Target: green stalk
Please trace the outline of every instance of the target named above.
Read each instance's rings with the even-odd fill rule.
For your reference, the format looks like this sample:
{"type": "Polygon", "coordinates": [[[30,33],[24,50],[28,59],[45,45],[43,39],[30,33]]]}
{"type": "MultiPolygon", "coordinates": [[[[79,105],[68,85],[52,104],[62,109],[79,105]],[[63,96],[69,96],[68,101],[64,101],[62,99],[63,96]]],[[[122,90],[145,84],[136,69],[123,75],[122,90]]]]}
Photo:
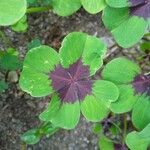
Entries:
{"type": "Polygon", "coordinates": [[[44,7],[33,7],[27,8],[26,14],[27,12],[27,14],[36,13],[43,12],[51,10],[51,7],[50,6],[46,6],[44,7]]]}
{"type": "Polygon", "coordinates": [[[124,116],[123,125],[124,125],[123,132],[123,137],[122,144],[125,144],[125,140],[127,132],[127,115],[125,113],[124,115],[123,118],[124,116]]]}

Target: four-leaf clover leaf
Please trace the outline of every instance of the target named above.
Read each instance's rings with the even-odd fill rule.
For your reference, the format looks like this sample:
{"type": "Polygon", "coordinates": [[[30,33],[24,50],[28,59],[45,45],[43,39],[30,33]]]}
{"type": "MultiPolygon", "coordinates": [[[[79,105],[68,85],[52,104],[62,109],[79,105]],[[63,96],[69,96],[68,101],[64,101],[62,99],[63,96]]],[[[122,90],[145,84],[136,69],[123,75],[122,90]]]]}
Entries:
{"type": "Polygon", "coordinates": [[[119,45],[125,48],[130,47],[139,41],[143,36],[148,28],[150,21],[149,23],[150,17],[150,1],[148,0],[118,0],[120,1],[112,0],[106,0],[106,2],[108,5],[104,11],[103,12],[103,18],[102,18],[105,25],[112,33],[115,39],[119,45]]]}
{"type": "Polygon", "coordinates": [[[51,99],[50,103],[47,108],[44,112],[40,114],[40,119],[43,121],[47,121],[51,122],[55,126],[67,129],[71,129],[75,127],[80,119],[80,110],[87,120],[95,122],[100,121],[108,115],[109,111],[108,104],[117,100],[119,96],[119,91],[116,85],[109,81],[101,80],[93,80],[93,76],[96,72],[103,64],[103,58],[106,52],[106,47],[104,43],[99,39],[95,37],[90,36],[84,33],[77,32],[73,32],[66,36],[59,51],[59,54],[53,49],[47,46],[42,46],[35,48],[31,49],[26,55],[20,79],[20,87],[25,91],[35,97],[39,97],[44,96],[51,95],[51,99]],[[105,103],[107,100],[107,106],[105,103]]]}

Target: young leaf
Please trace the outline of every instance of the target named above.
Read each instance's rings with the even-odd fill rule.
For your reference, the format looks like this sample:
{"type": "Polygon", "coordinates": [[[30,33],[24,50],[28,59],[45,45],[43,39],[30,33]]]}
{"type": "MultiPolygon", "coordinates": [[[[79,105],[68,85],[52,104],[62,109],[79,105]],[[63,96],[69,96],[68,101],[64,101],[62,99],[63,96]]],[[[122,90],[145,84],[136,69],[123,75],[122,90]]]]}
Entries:
{"type": "Polygon", "coordinates": [[[105,0],[81,0],[81,2],[85,10],[92,14],[95,14],[99,12],[104,9],[106,5],[105,0]]]}
{"type": "Polygon", "coordinates": [[[99,139],[98,145],[99,145],[100,150],[115,150],[114,147],[114,145],[112,141],[105,136],[103,135],[101,135],[99,139]]]}
{"type": "Polygon", "coordinates": [[[150,124],[148,124],[142,131],[138,132],[134,131],[128,134],[126,138],[126,143],[128,147],[132,150],[147,150],[147,149],[150,144],[150,124]]]}
{"type": "Polygon", "coordinates": [[[54,12],[61,16],[67,16],[71,15],[75,12],[81,7],[81,3],[80,0],[52,0],[52,5],[54,12]]]}
{"type": "Polygon", "coordinates": [[[26,11],[27,4],[26,0],[0,0],[0,25],[2,26],[6,26],[14,24],[21,19],[24,15],[26,11]]]}
{"type": "Polygon", "coordinates": [[[37,144],[35,143],[39,142],[40,138],[40,136],[38,132],[38,129],[32,129],[30,130],[29,130],[22,135],[21,136],[21,140],[28,144],[37,144]]]}
{"type": "Polygon", "coordinates": [[[38,47],[42,45],[41,41],[37,38],[34,39],[30,42],[29,42],[27,46],[28,50],[38,47]]]}
{"type": "Polygon", "coordinates": [[[26,32],[27,28],[28,28],[27,17],[25,14],[18,22],[11,26],[12,30],[16,31],[17,32],[26,32]]]}

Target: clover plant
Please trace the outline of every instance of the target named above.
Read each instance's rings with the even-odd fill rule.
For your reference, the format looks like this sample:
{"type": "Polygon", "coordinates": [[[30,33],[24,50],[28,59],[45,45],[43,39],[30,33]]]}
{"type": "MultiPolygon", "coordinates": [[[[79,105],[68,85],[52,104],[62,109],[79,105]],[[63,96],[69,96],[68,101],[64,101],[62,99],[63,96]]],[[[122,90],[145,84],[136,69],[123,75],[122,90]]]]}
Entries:
{"type": "MultiPolygon", "coordinates": [[[[139,66],[130,60],[123,57],[116,58],[103,65],[103,61],[108,47],[99,38],[80,32],[72,32],[65,37],[58,52],[51,47],[41,44],[40,39],[33,39],[27,46],[28,51],[25,57],[22,69],[22,63],[18,57],[17,51],[13,48],[8,48],[14,46],[2,30],[4,28],[0,27],[0,36],[4,41],[4,43],[7,47],[5,51],[0,51],[0,68],[2,72],[8,72],[14,70],[22,70],[19,80],[19,84],[22,90],[34,97],[45,97],[49,98],[49,102],[44,111],[40,113],[39,118],[42,122],[39,126],[24,133],[21,138],[26,144],[35,144],[45,135],[49,137],[60,129],[74,129],[77,125],[80,119],[81,114],[85,117],[87,121],[97,122],[93,132],[99,135],[98,145],[101,150],[127,149],[127,147],[132,150],[145,150],[149,148],[150,144],[150,115],[149,111],[150,105],[150,73],[143,73],[139,66]],[[119,138],[114,139],[106,135],[106,123],[107,129],[114,136],[119,138]]],[[[106,27],[110,30],[116,41],[121,47],[126,48],[130,47],[138,42],[145,35],[144,37],[150,34],[144,34],[149,30],[150,24],[150,0],[65,0],[0,0],[0,26],[10,26],[13,31],[20,32],[26,32],[28,27],[27,18],[30,13],[40,12],[52,10],[55,13],[61,16],[67,16],[71,15],[77,11],[82,7],[91,14],[96,14],[102,11],[102,19],[106,27]]],[[[0,93],[9,87],[5,79],[0,79],[0,93]]],[[[149,39],[140,45],[143,51],[149,52],[149,39]]]]}
{"type": "Polygon", "coordinates": [[[122,0],[118,1],[114,0],[106,0],[107,5],[108,5],[104,11],[103,12],[103,18],[102,18],[105,25],[111,32],[119,45],[126,48],[129,47],[130,47],[139,41],[143,36],[150,25],[150,1],[148,0],[122,0]]]}
{"type": "Polygon", "coordinates": [[[50,103],[47,108],[44,112],[40,114],[40,119],[43,121],[50,122],[54,125],[63,128],[67,129],[71,129],[75,127],[80,119],[80,110],[87,120],[96,122],[101,120],[107,116],[110,110],[104,105],[104,100],[109,102],[117,100],[119,93],[118,88],[112,83],[108,81],[102,80],[92,80],[92,77],[102,64],[104,55],[106,51],[106,47],[101,40],[95,37],[90,36],[84,33],[77,32],[73,32],[66,36],[64,40],[60,49],[59,54],[53,49],[47,46],[43,45],[39,47],[31,49],[27,54],[25,58],[23,69],[20,80],[20,87],[31,95],[36,97],[40,97],[44,96],[51,95],[51,99],[50,103]]]}

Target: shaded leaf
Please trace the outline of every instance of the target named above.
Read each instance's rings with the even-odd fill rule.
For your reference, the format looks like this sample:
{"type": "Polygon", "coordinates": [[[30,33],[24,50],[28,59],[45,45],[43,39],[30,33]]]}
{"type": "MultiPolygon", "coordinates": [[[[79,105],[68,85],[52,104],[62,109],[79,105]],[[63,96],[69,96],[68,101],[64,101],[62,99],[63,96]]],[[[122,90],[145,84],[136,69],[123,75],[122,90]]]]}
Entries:
{"type": "Polygon", "coordinates": [[[8,88],[8,84],[6,82],[2,81],[0,81],[0,93],[1,93],[8,88]]]}

